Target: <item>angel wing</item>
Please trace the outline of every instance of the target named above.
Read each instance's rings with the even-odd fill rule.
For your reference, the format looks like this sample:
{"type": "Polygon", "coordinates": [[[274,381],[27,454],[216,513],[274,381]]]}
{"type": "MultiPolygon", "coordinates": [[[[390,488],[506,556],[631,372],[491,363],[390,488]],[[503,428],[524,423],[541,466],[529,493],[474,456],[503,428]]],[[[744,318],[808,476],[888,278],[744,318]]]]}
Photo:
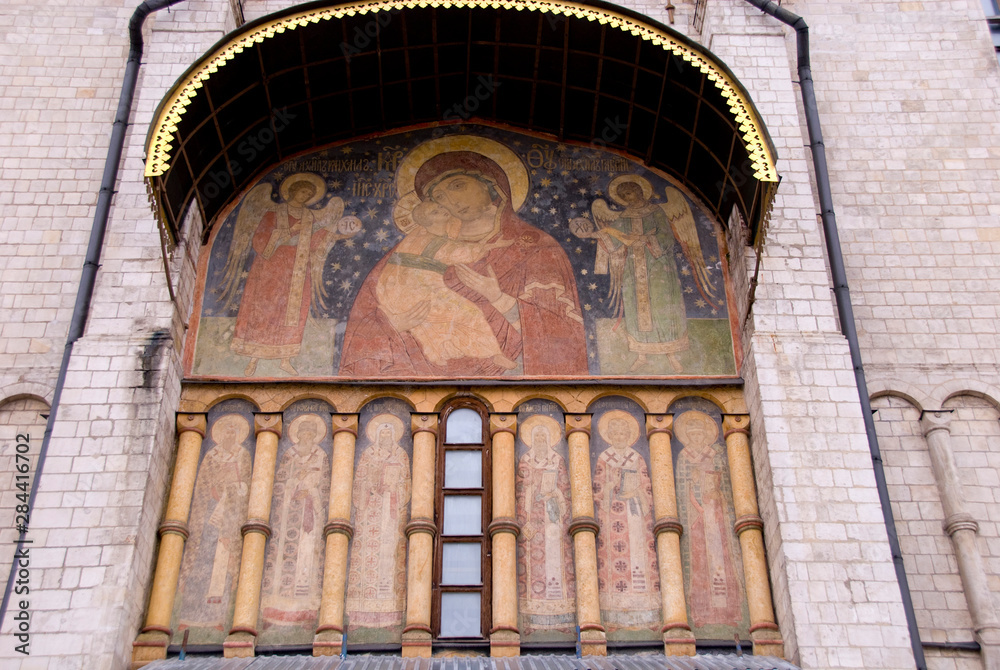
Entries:
{"type": "Polygon", "coordinates": [[[343,215],[345,207],[344,201],[339,197],[332,197],[323,208],[314,211],[314,230],[324,227],[334,229],[337,223],[343,215]]]}
{"type": "Polygon", "coordinates": [[[608,302],[614,309],[615,315],[619,316],[623,311],[622,289],[625,269],[628,253],[628,247],[624,245],[614,245],[611,241],[611,236],[601,230],[609,227],[620,217],[620,213],[613,211],[603,199],[596,199],[592,205],[591,211],[598,230],[591,237],[597,237],[598,241],[595,263],[595,274],[609,274],[609,283],[608,302]]]}
{"type": "Polygon", "coordinates": [[[681,245],[682,251],[694,270],[694,277],[700,293],[711,306],[715,307],[718,300],[703,254],[694,217],[685,197],[678,189],[669,186],[664,190],[668,201],[660,205],[669,221],[675,237],[681,245]]]}
{"type": "Polygon", "coordinates": [[[269,182],[263,182],[251,190],[243,199],[238,213],[228,257],[223,271],[221,299],[225,309],[229,309],[240,297],[240,288],[254,235],[264,215],[275,210],[276,205],[271,198],[273,187],[269,182]]]}

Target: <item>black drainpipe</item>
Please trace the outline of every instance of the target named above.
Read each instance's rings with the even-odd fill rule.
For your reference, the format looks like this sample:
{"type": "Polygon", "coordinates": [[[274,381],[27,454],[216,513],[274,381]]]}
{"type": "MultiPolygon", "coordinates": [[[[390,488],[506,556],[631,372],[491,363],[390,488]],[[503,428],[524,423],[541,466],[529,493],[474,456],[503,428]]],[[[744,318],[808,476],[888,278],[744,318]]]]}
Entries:
{"type": "MultiPolygon", "coordinates": [[[[32,510],[58,410],[61,396],[74,344],[83,334],[87,321],[111,205],[125,141],[127,128],[143,50],[142,27],[147,16],[151,13],[178,3],[182,0],[146,0],[136,8],[128,24],[130,48],[98,198],[88,247],[61,364],[54,389],[52,402],[37,460],[28,502],[29,515],[32,510]]],[[[24,526],[20,531],[15,558],[12,564],[0,608],[0,623],[5,618],[18,566],[17,556],[24,550],[28,528],[24,526]]]]}
{"type": "Polygon", "coordinates": [[[848,342],[881,506],[910,636],[912,649],[918,670],[926,670],[926,664],[891,507],[863,366],[832,200],[829,175],[810,65],[808,27],[803,18],[781,7],[771,0],[745,0],[765,13],[794,28],[797,35],[797,59],[799,80],[816,177],[822,220],[841,329],[848,342]]]}

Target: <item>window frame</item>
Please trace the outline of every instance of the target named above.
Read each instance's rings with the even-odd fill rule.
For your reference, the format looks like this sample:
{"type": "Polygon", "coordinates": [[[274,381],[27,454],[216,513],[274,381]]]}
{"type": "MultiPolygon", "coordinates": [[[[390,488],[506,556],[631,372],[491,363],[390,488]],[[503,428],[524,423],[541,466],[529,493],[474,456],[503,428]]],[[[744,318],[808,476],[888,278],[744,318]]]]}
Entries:
{"type": "Polygon", "coordinates": [[[492,480],[489,414],[482,402],[472,398],[460,398],[449,402],[440,413],[437,450],[435,505],[435,522],[438,528],[435,538],[432,586],[432,636],[435,643],[464,645],[488,642],[492,625],[492,604],[491,593],[492,571],[492,551],[489,525],[492,520],[492,480]],[[473,637],[441,637],[441,602],[443,593],[465,593],[478,592],[480,596],[480,635],[473,637]],[[481,542],[481,582],[479,586],[442,584],[443,546],[449,543],[466,543],[481,542]],[[482,497],[481,512],[482,516],[480,535],[443,535],[444,516],[443,509],[445,495],[478,495],[482,497]],[[447,451],[469,451],[480,450],[482,459],[482,480],[480,488],[445,488],[445,455],[447,451]],[[450,415],[458,409],[471,409],[479,415],[482,422],[482,444],[463,443],[447,444],[447,425],[450,415]]]}

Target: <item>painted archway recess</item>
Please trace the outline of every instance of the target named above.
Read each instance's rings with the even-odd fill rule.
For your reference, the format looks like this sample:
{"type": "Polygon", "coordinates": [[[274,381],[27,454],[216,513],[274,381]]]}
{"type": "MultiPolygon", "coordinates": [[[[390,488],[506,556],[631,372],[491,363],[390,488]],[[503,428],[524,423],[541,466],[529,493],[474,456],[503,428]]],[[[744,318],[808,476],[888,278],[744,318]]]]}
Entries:
{"type": "Polygon", "coordinates": [[[159,106],[147,138],[146,174],[158,217],[172,240],[188,207],[194,202],[206,222],[206,240],[222,209],[271,166],[310,149],[403,127],[485,121],[542,134],[557,142],[573,142],[628,156],[668,175],[705,204],[718,221],[728,221],[735,206],[757,240],[762,239],[778,179],[772,142],[746,90],[713,54],[665,26],[626,9],[604,3],[582,3],[553,0],[406,0],[301,5],[253,22],[226,37],[184,73],[159,106]]]}

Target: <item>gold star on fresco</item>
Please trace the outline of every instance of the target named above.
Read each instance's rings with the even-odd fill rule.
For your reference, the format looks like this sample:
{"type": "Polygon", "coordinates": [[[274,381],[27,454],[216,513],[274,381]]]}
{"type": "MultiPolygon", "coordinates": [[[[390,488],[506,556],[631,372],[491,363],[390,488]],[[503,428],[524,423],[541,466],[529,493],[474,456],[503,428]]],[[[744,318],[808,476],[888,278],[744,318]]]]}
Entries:
{"type": "Polygon", "coordinates": [[[578,246],[574,249],[575,253],[582,253],[582,248],[578,246]]]}
{"type": "Polygon", "coordinates": [[[334,263],[331,268],[335,271],[340,271],[342,266],[341,265],[339,262],[338,263],[334,263]]]}
{"type": "Polygon", "coordinates": [[[375,207],[371,207],[367,209],[366,214],[367,212],[367,217],[369,220],[374,219],[377,213],[377,211],[375,207]]]}
{"type": "Polygon", "coordinates": [[[686,266],[682,268],[681,267],[680,273],[685,276],[690,276],[690,270],[686,266]]]}
{"type": "Polygon", "coordinates": [[[587,192],[587,189],[585,188],[579,188],[578,191],[579,192],[581,196],[585,196],[587,192]]]}
{"type": "Polygon", "coordinates": [[[590,304],[586,304],[585,303],[584,308],[587,311],[591,311],[592,307],[592,305],[590,304]]]}
{"type": "Polygon", "coordinates": [[[328,286],[332,286],[333,285],[333,281],[331,280],[325,280],[324,283],[324,285],[328,286]]]}
{"type": "Polygon", "coordinates": [[[383,242],[387,240],[389,233],[385,230],[380,230],[376,232],[375,238],[379,242],[383,242]]]}
{"type": "Polygon", "coordinates": [[[344,280],[340,282],[340,289],[345,292],[349,291],[352,286],[352,282],[349,280],[344,280]]]}
{"type": "Polygon", "coordinates": [[[337,190],[341,188],[342,184],[339,180],[335,180],[329,183],[332,189],[337,190]]]}
{"type": "Polygon", "coordinates": [[[358,271],[355,271],[352,276],[355,278],[358,278],[360,274],[358,271]]]}
{"type": "Polygon", "coordinates": [[[541,197],[539,193],[536,192],[534,195],[535,198],[539,198],[541,197]]]}
{"type": "Polygon", "coordinates": [[[595,290],[598,288],[597,287],[596,283],[592,283],[588,284],[588,289],[591,290],[595,290]]]}
{"type": "Polygon", "coordinates": [[[360,255],[355,255],[353,258],[354,261],[360,261],[361,259],[360,255]]]}
{"type": "Polygon", "coordinates": [[[540,183],[542,187],[547,187],[551,186],[552,181],[548,178],[543,178],[540,183]]]}
{"type": "Polygon", "coordinates": [[[540,210],[537,206],[533,206],[531,209],[531,212],[536,214],[540,212],[540,210]]]}
{"type": "Polygon", "coordinates": [[[346,247],[351,248],[355,247],[355,243],[353,239],[346,239],[344,243],[346,247]]]}
{"type": "Polygon", "coordinates": [[[369,242],[364,242],[363,244],[363,248],[368,249],[372,248],[371,247],[371,243],[369,242]]]}
{"type": "Polygon", "coordinates": [[[586,269],[582,269],[581,272],[582,275],[586,275],[588,274],[588,270],[586,269]]]}
{"type": "Polygon", "coordinates": [[[554,215],[557,213],[557,209],[555,207],[551,207],[548,211],[549,211],[549,214],[554,215]]]}
{"type": "Polygon", "coordinates": [[[711,263],[713,263],[717,262],[718,258],[714,255],[712,255],[708,257],[708,261],[711,263]]]}
{"type": "Polygon", "coordinates": [[[684,293],[686,294],[690,294],[693,293],[694,289],[691,287],[685,287],[684,289],[684,293]]]}
{"type": "Polygon", "coordinates": [[[705,301],[701,299],[697,299],[694,303],[697,307],[702,308],[706,306],[706,302],[705,301]]]}
{"type": "Polygon", "coordinates": [[[342,147],[341,151],[342,151],[343,154],[348,154],[352,153],[353,149],[350,147],[342,147]]]}

